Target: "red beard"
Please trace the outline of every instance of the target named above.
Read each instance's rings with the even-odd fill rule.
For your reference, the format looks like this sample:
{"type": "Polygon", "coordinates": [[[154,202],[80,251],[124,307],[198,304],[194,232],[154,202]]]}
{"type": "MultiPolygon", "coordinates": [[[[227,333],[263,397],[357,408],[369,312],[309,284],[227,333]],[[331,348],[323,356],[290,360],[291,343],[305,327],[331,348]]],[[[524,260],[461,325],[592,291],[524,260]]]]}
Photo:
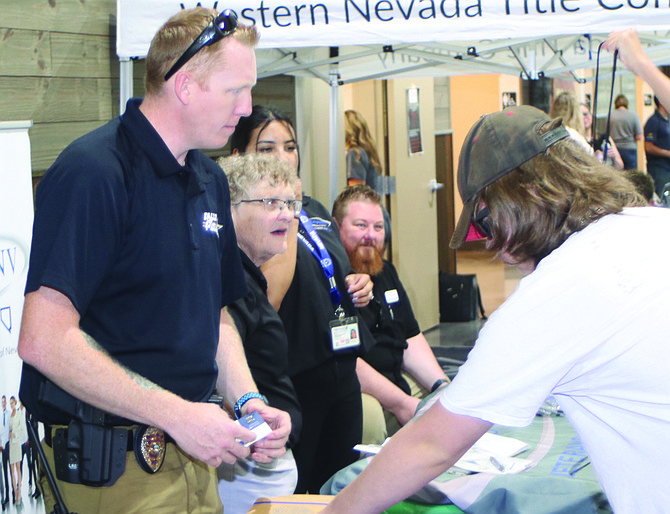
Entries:
{"type": "Polygon", "coordinates": [[[366,245],[359,243],[349,255],[351,266],[356,273],[365,274],[372,276],[379,274],[383,268],[383,251],[374,246],[366,245]]]}

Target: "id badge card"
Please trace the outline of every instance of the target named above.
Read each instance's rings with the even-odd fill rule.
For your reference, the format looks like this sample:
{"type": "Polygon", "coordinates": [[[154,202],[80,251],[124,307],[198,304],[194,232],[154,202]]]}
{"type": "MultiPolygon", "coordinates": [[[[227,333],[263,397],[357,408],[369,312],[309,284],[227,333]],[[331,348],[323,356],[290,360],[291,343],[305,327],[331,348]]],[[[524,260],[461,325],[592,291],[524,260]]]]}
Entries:
{"type": "Polygon", "coordinates": [[[345,317],[340,319],[334,320],[329,323],[330,327],[332,347],[335,352],[341,351],[347,349],[355,348],[360,346],[360,335],[357,316],[345,317]]]}

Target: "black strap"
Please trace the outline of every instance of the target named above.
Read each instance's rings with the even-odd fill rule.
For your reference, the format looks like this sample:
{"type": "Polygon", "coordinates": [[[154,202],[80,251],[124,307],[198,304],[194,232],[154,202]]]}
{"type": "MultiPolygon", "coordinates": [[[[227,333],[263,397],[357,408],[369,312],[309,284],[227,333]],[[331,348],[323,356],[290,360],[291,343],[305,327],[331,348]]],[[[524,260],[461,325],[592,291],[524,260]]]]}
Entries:
{"type": "MultiPolygon", "coordinates": [[[[38,456],[46,475],[46,477],[53,494],[55,504],[53,510],[53,514],[70,514],[62,498],[61,494],[42,447],[31,418],[27,424],[29,439],[32,443],[32,447],[37,451],[38,456]]],[[[49,438],[51,439],[51,428],[45,425],[46,433],[49,434],[49,438]]]]}
{"type": "MultiPolygon", "coordinates": [[[[53,449],[53,434],[52,436],[53,427],[45,424],[45,434],[44,441],[47,446],[53,449]]],[[[133,451],[134,447],[133,442],[134,438],[133,437],[133,429],[128,429],[127,451],[133,451]]],[[[68,428],[62,427],[66,430],[68,428]]]]}
{"type": "MultiPolygon", "coordinates": [[[[598,47],[596,67],[596,72],[594,88],[594,100],[592,108],[591,145],[595,145],[597,140],[597,103],[598,93],[600,58],[600,52],[604,43],[604,40],[598,47]]],[[[607,154],[609,146],[610,132],[610,124],[616,69],[618,50],[615,50],[613,61],[612,75],[609,106],[604,135],[603,136],[603,141],[605,145],[603,156],[603,162],[605,162],[607,158],[607,154]]]]}
{"type": "Polygon", "coordinates": [[[477,292],[479,309],[481,317],[481,319],[485,320],[489,319],[488,318],[485,313],[480,289],[478,283],[477,284],[477,292]]]}

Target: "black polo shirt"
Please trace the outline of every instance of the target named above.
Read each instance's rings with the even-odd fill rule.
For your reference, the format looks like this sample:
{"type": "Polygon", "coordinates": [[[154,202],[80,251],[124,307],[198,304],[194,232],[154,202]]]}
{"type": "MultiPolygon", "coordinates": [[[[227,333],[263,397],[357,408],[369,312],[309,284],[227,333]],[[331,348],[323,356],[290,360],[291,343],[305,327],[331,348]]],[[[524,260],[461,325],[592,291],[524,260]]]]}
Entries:
{"type": "MultiPolygon", "coordinates": [[[[670,123],[657,109],[652,116],[647,121],[644,128],[645,134],[645,140],[664,150],[670,150],[670,123]]],[[[646,155],[648,164],[650,166],[668,171],[670,171],[670,158],[655,155],[647,153],[646,155]]]]}
{"type": "Polygon", "coordinates": [[[251,261],[247,255],[240,251],[249,290],[246,296],[230,305],[229,310],[235,322],[242,340],[247,361],[254,380],[260,392],[266,396],[270,405],[290,413],[292,428],[288,443],[288,447],[293,447],[299,438],[302,425],[302,414],[292,382],[288,375],[288,343],[281,319],[267,298],[267,281],[259,268],[251,261]]]}
{"type": "MultiPolygon", "coordinates": [[[[140,99],[129,100],[125,114],[73,142],[63,151],[38,185],[30,262],[26,294],[46,285],[66,295],[81,315],[81,328],[95,339],[118,362],[164,388],[192,401],[204,400],[213,392],[218,372],[215,357],[219,337],[220,309],[247,293],[231,216],[227,179],[216,163],[199,151],[190,151],[182,167],[139,109],[140,99]]],[[[36,401],[39,373],[24,365],[20,399],[39,420],[54,424],[67,421],[50,409],[45,409],[36,401]]]]}
{"type": "MultiPolygon", "coordinates": [[[[292,377],[304,371],[313,369],[334,356],[332,348],[329,322],[337,318],[330,296],[330,287],[321,265],[307,247],[299,239],[298,243],[296,268],[292,282],[282,302],[279,312],[289,340],[289,370],[292,377]]],[[[334,265],[334,274],[338,289],[342,296],[342,306],[347,316],[359,315],[348,294],[344,278],[353,272],[339,233],[339,230],[327,209],[315,199],[305,195],[303,199],[303,208],[329,253],[334,265]]],[[[355,357],[364,353],[366,348],[374,342],[365,327],[361,327],[361,348],[356,352],[347,352],[339,354],[352,362],[355,368],[355,357]]],[[[298,228],[305,237],[309,237],[302,225],[298,228]]]]}
{"type": "Polygon", "coordinates": [[[372,277],[374,298],[365,308],[359,309],[362,318],[371,332],[375,340],[375,344],[367,353],[364,358],[370,365],[408,394],[410,394],[410,387],[402,376],[402,367],[404,352],[408,347],[407,340],[419,334],[420,328],[412,309],[409,298],[406,293],[393,264],[385,260],[382,272],[372,277]]]}

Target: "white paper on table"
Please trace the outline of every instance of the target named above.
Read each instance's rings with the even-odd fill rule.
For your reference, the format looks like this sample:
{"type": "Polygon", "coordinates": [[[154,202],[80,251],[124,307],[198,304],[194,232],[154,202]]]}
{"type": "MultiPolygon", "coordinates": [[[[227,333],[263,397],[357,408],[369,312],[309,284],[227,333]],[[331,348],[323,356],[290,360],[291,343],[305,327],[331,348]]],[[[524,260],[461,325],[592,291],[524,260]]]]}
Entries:
{"type": "MultiPolygon", "coordinates": [[[[514,474],[527,470],[531,465],[531,460],[513,457],[529,448],[528,444],[517,439],[490,433],[486,433],[458,460],[454,466],[472,472],[484,472],[496,474],[514,474]]],[[[383,445],[367,445],[359,444],[353,448],[365,455],[376,455],[383,445]]]]}

